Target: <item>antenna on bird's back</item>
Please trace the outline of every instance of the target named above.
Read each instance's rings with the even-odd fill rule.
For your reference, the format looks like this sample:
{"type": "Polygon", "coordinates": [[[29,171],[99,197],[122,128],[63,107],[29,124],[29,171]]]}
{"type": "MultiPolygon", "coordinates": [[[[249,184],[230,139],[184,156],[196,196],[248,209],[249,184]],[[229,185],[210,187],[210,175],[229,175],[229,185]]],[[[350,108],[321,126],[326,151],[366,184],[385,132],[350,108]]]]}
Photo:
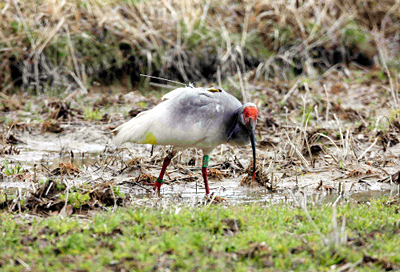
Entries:
{"type": "MultiPolygon", "coordinates": [[[[194,87],[194,85],[193,83],[189,83],[188,85],[185,84],[180,82],[167,79],[159,77],[153,76],[142,74],[139,75],[141,76],[160,80],[164,80],[164,81],[173,83],[185,86],[186,87],[194,87]]],[[[161,87],[171,88],[171,86],[167,85],[163,85],[155,83],[151,83],[151,82],[148,84],[156,86],[161,87]]]]}

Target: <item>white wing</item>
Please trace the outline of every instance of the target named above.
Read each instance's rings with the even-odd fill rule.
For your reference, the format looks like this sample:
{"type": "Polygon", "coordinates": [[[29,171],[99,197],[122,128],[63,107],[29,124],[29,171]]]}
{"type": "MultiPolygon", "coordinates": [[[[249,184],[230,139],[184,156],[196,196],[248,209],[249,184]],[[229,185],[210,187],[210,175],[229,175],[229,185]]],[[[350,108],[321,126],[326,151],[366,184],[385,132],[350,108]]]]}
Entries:
{"type": "Polygon", "coordinates": [[[236,102],[240,105],[237,100],[232,103],[228,103],[222,104],[227,94],[224,92],[214,92],[207,89],[187,87],[185,88],[179,88],[165,95],[162,102],[154,108],[140,114],[126,123],[117,128],[118,133],[113,142],[118,145],[128,141],[141,144],[166,145],[173,145],[179,147],[194,147],[209,150],[223,142],[223,138],[226,137],[226,129],[223,125],[227,116],[231,116],[232,113],[228,114],[225,110],[238,109],[236,102]]]}

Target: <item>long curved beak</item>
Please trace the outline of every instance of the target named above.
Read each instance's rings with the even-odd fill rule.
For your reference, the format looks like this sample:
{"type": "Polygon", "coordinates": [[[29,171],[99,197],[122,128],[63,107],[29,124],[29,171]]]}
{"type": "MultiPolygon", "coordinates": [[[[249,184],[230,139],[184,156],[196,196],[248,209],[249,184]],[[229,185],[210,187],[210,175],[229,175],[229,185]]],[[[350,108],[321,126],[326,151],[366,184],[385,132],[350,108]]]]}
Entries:
{"type": "Polygon", "coordinates": [[[255,125],[256,125],[254,120],[253,119],[249,119],[249,127],[248,127],[250,135],[250,139],[252,148],[253,156],[253,173],[252,180],[256,179],[255,178],[256,168],[256,151],[255,134],[255,125]]]}

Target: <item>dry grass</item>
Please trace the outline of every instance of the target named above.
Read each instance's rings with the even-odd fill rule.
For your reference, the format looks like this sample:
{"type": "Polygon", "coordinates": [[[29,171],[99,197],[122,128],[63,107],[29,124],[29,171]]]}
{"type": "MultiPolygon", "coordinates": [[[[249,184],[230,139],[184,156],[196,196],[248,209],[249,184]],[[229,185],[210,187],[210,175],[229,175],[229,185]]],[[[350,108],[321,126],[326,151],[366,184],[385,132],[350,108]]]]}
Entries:
{"type": "MultiPolygon", "coordinates": [[[[398,26],[400,5],[395,1],[329,1],[325,2],[299,1],[288,4],[281,1],[242,2],[221,1],[214,3],[210,1],[50,1],[14,1],[8,0],[0,5],[0,36],[1,68],[4,73],[0,75],[1,91],[10,94],[16,86],[33,89],[37,92],[54,88],[61,91],[86,90],[92,83],[105,78],[106,85],[117,79],[129,87],[139,81],[138,72],[177,79],[184,82],[193,81],[218,81],[221,85],[225,77],[235,74],[241,75],[245,70],[257,68],[254,80],[278,75],[286,79],[292,73],[300,73],[315,77],[319,68],[328,68],[337,63],[344,62],[371,60],[376,56],[391,81],[390,91],[397,106],[396,77],[390,69],[391,65],[398,67],[398,26]]],[[[246,99],[247,80],[240,77],[232,82],[242,91],[242,97],[246,99]]]]}

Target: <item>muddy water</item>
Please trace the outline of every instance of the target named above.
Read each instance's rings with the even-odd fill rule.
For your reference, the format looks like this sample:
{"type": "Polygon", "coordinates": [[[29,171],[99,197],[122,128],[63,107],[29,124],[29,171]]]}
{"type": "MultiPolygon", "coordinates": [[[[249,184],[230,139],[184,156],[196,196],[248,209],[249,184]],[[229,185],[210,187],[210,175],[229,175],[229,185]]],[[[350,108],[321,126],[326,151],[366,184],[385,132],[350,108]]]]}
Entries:
{"type": "MultiPolygon", "coordinates": [[[[327,193],[312,191],[295,190],[283,187],[275,192],[271,192],[263,188],[249,188],[240,186],[240,178],[228,179],[216,182],[210,182],[210,190],[226,200],[230,203],[242,203],[263,202],[276,204],[281,202],[292,201],[293,198],[300,199],[306,195],[310,201],[329,203],[334,203],[339,197],[339,195],[335,193],[327,193]]],[[[204,198],[204,187],[198,184],[190,183],[191,184],[177,185],[166,185],[161,191],[162,197],[174,196],[178,196],[184,199],[191,199],[193,198],[200,199],[204,198]]],[[[391,189],[385,190],[380,190],[362,191],[355,193],[344,194],[342,201],[352,199],[359,202],[366,202],[377,197],[398,195],[399,193],[398,187],[392,187],[391,189]]],[[[201,179],[198,183],[202,183],[201,179]]]]}
{"type": "MultiPolygon", "coordinates": [[[[214,182],[210,182],[210,188],[211,192],[224,199],[224,202],[229,204],[252,203],[263,203],[276,204],[297,201],[295,202],[306,201],[305,203],[325,204],[344,203],[342,202],[354,201],[362,203],[378,197],[399,195],[399,188],[394,186],[388,190],[382,190],[362,191],[355,193],[347,193],[340,195],[334,193],[330,193],[296,190],[287,188],[283,188],[275,192],[270,192],[266,189],[262,188],[247,188],[240,185],[240,178],[233,179],[225,179],[221,181],[214,182]]],[[[197,203],[203,201],[205,197],[204,190],[204,186],[201,186],[202,180],[195,182],[184,184],[163,185],[161,192],[161,198],[172,200],[176,202],[193,203],[197,203]]],[[[137,189],[133,192],[130,188],[122,187],[123,192],[133,195],[139,199],[157,198],[153,192],[137,189]]]]}
{"type": "MultiPolygon", "coordinates": [[[[224,179],[220,181],[211,181],[209,182],[211,194],[214,194],[224,199],[229,203],[240,203],[263,202],[271,202],[275,203],[289,199],[283,192],[275,193],[271,193],[263,188],[247,188],[239,185],[241,180],[238,178],[233,178],[231,179],[224,179]]],[[[195,182],[177,184],[163,185],[161,189],[161,196],[164,198],[179,198],[186,201],[199,201],[205,198],[205,191],[202,180],[200,178],[195,182]]],[[[137,197],[151,197],[154,193],[143,190],[138,192],[137,193],[137,197]]],[[[124,188],[124,192],[129,192],[129,188],[124,188]]]]}
{"type": "MultiPolygon", "coordinates": [[[[135,173],[115,175],[118,171],[118,167],[102,167],[99,163],[102,152],[110,145],[111,137],[101,126],[79,127],[73,127],[68,125],[64,127],[65,133],[59,135],[49,134],[40,134],[34,135],[26,133],[17,136],[27,144],[17,145],[21,153],[12,155],[6,155],[5,158],[13,165],[20,163],[26,171],[25,176],[32,176],[38,167],[47,168],[42,175],[38,174],[35,180],[28,178],[24,180],[3,175],[3,179],[0,183],[0,188],[9,192],[32,188],[33,183],[46,177],[46,173],[57,167],[61,162],[73,162],[82,172],[81,176],[67,181],[73,184],[81,184],[87,182],[104,182],[111,181],[117,184],[123,184],[125,180],[131,180],[139,174],[135,173]]],[[[298,175],[284,175],[285,170],[273,172],[276,178],[275,191],[271,192],[264,188],[247,188],[239,185],[243,176],[238,176],[234,178],[225,178],[221,180],[210,180],[210,190],[230,203],[271,202],[275,203],[282,202],[298,197],[307,196],[314,201],[323,201],[334,202],[338,197],[339,187],[346,197],[351,197],[357,201],[363,201],[372,197],[383,195],[398,194],[399,186],[386,183],[378,182],[381,176],[363,179],[357,178],[348,178],[338,170],[320,168],[298,175]],[[322,181],[325,187],[316,191],[318,184],[322,181]]],[[[161,192],[163,198],[180,199],[188,202],[204,199],[204,188],[201,176],[200,170],[191,171],[196,178],[196,182],[167,184],[163,185],[161,192]]],[[[249,165],[251,156],[250,148],[238,148],[233,150],[226,146],[220,146],[212,156],[212,160],[216,165],[236,155],[244,166],[249,165]]],[[[145,145],[135,145],[131,144],[127,146],[130,150],[118,159],[128,161],[135,156],[148,158],[150,154],[150,147],[145,145]]],[[[147,185],[146,189],[121,185],[121,190],[135,198],[154,198],[151,188],[147,185]]],[[[258,150],[258,156],[272,160],[273,152],[258,150]]],[[[171,173],[171,179],[179,177],[179,170],[172,165],[168,169],[171,173]]],[[[159,167],[149,168],[144,167],[147,173],[157,176],[160,171],[159,167]]],[[[188,153],[183,153],[181,161],[185,161],[188,153]]],[[[162,152],[159,148],[154,151],[161,156],[162,152]]],[[[198,161],[201,161],[201,155],[197,154],[198,161]]],[[[388,169],[389,173],[396,170],[388,169]]]]}

